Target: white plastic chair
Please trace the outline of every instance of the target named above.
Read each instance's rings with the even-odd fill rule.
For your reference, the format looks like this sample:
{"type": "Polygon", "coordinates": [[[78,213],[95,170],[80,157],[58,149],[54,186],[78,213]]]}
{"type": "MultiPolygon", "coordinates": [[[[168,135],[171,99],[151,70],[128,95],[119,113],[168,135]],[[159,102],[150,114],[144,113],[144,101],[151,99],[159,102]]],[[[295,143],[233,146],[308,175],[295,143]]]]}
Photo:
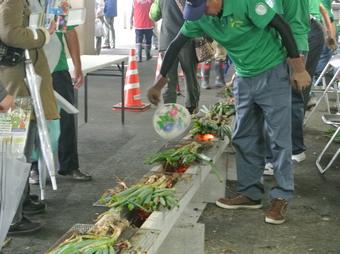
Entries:
{"type": "Polygon", "coordinates": [[[326,165],[324,168],[321,164],[322,159],[323,161],[323,156],[334,141],[336,137],[340,132],[340,114],[326,114],[322,116],[322,119],[326,124],[334,126],[336,129],[335,133],[333,135],[323,149],[316,161],[316,165],[318,169],[321,174],[325,173],[326,170],[331,167],[334,162],[340,153],[340,146],[338,143],[337,145],[338,147],[335,153],[326,165]]]}

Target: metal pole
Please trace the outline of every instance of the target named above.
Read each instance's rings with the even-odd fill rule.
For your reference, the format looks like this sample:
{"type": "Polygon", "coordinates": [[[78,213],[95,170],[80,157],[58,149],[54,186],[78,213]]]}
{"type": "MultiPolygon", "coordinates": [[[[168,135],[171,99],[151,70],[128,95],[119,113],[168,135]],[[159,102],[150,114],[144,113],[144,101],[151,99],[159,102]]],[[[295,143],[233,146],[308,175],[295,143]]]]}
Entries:
{"type": "Polygon", "coordinates": [[[88,121],[88,77],[86,74],[85,78],[84,89],[84,122],[87,123],[88,121]]]}
{"type": "Polygon", "coordinates": [[[121,73],[121,102],[122,100],[121,107],[121,120],[123,126],[125,123],[125,94],[124,90],[125,80],[125,70],[124,61],[122,61],[121,64],[121,69],[120,67],[121,73]]]}

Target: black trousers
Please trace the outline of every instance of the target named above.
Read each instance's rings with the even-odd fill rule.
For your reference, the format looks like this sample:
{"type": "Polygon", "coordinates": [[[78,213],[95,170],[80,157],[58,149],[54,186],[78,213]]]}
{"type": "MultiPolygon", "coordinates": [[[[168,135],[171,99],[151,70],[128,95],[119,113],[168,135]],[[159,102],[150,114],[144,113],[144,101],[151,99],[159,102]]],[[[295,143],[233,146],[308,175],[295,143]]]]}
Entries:
{"type": "MultiPolygon", "coordinates": [[[[323,47],[325,42],[324,39],[324,35],[323,30],[321,24],[313,19],[311,21],[311,29],[308,36],[309,51],[306,63],[306,69],[310,76],[313,77],[315,73],[317,65],[319,61],[322,50],[323,47]]],[[[311,86],[308,87],[308,88],[303,91],[305,106],[306,107],[310,94],[311,86]]]]}
{"type": "MultiPolygon", "coordinates": [[[[62,108],[60,112],[61,117],[60,122],[60,134],[58,147],[59,167],[59,174],[67,174],[74,170],[79,169],[79,163],[77,145],[77,139],[75,121],[75,115],[66,113],[62,108]]],[[[53,78],[53,86],[56,91],[68,101],[72,104],[74,104],[74,89],[71,77],[69,72],[67,70],[61,71],[53,72],[52,76],[53,78]]]]}

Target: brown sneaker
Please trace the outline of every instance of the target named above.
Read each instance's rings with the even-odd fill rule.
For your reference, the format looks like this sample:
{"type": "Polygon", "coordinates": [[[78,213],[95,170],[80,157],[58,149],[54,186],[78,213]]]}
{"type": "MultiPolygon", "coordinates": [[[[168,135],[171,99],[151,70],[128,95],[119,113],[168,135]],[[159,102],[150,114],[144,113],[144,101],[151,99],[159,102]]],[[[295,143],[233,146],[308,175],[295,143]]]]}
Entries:
{"type": "Polygon", "coordinates": [[[222,208],[229,209],[239,209],[243,208],[248,209],[258,209],[262,207],[262,205],[261,200],[253,200],[241,194],[237,194],[234,196],[225,198],[221,198],[216,201],[216,205],[222,208]]]}
{"type": "Polygon", "coordinates": [[[288,203],[286,200],[278,198],[276,198],[271,201],[271,205],[269,209],[267,211],[265,217],[265,222],[272,224],[281,224],[285,222],[285,218],[284,217],[287,210],[288,203]]]}

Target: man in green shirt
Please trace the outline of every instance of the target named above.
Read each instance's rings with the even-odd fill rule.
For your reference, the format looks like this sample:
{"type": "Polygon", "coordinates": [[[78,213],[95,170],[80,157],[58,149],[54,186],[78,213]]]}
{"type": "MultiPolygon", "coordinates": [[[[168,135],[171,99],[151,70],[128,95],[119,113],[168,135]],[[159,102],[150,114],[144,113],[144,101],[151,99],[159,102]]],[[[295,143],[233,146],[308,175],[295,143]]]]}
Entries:
{"type": "MultiPolygon", "coordinates": [[[[330,25],[329,23],[329,28],[327,28],[327,18],[325,19],[324,17],[326,28],[327,34],[326,43],[323,48],[320,57],[317,67],[316,66],[315,76],[319,76],[331,58],[333,54],[333,51],[335,51],[337,47],[336,44],[336,26],[334,20],[334,16],[331,7],[332,0],[320,0],[322,1],[318,4],[322,6],[319,12],[323,9],[325,10],[323,11],[328,13],[329,19],[330,25]]],[[[320,16],[321,22],[323,21],[320,16]]]]}
{"type": "Polygon", "coordinates": [[[274,160],[277,172],[276,177],[277,186],[273,187],[270,192],[271,205],[265,216],[266,223],[280,224],[285,221],[284,213],[287,207],[288,201],[293,196],[294,184],[291,163],[291,91],[286,60],[288,53],[292,74],[293,83],[298,89],[302,89],[309,84],[310,78],[304,67],[304,61],[299,55],[296,44],[288,24],[267,5],[264,0],[245,0],[241,1],[223,0],[187,0],[184,12],[185,22],[176,38],[170,45],[165,55],[160,74],[154,86],[148,90],[148,99],[155,104],[159,103],[160,93],[167,81],[165,77],[179,48],[188,40],[193,37],[198,37],[205,33],[226,48],[230,57],[235,65],[237,77],[235,81],[234,89],[236,112],[236,122],[233,137],[233,142],[236,152],[236,158],[238,181],[236,196],[219,199],[216,203],[220,207],[228,209],[247,208],[262,208],[261,200],[264,189],[261,182],[264,166],[264,141],[263,134],[264,122],[266,122],[269,135],[274,144],[274,160]],[[273,28],[280,34],[281,39],[276,35],[273,28]]]}
{"type": "MultiPolygon", "coordinates": [[[[79,89],[83,83],[83,75],[81,67],[79,44],[77,33],[74,27],[69,27],[66,33],[57,32],[57,35],[62,45],[62,49],[59,61],[52,74],[53,80],[53,86],[56,91],[72,104],[74,104],[74,89],[79,89]],[[64,36],[74,65],[74,82],[72,81],[67,62],[64,46],[63,38],[64,36]]],[[[81,181],[87,181],[91,180],[91,176],[79,170],[79,163],[77,145],[77,139],[74,115],[68,113],[61,109],[60,116],[61,116],[60,123],[60,131],[58,155],[59,159],[59,175],[70,175],[73,179],[81,181]]]]}
{"type": "MultiPolygon", "coordinates": [[[[307,53],[309,49],[308,42],[308,34],[310,30],[310,21],[308,0],[301,0],[297,1],[293,0],[267,0],[268,5],[273,6],[273,9],[285,19],[290,26],[299,51],[302,56],[303,54],[306,60],[307,58],[307,53]],[[272,5],[269,4],[271,1],[272,5]]],[[[303,134],[304,108],[304,92],[292,88],[292,159],[299,158],[304,155],[305,148],[303,134]]],[[[275,171],[272,161],[271,143],[267,134],[266,134],[267,157],[264,174],[267,175],[273,175],[275,171]]]]}

